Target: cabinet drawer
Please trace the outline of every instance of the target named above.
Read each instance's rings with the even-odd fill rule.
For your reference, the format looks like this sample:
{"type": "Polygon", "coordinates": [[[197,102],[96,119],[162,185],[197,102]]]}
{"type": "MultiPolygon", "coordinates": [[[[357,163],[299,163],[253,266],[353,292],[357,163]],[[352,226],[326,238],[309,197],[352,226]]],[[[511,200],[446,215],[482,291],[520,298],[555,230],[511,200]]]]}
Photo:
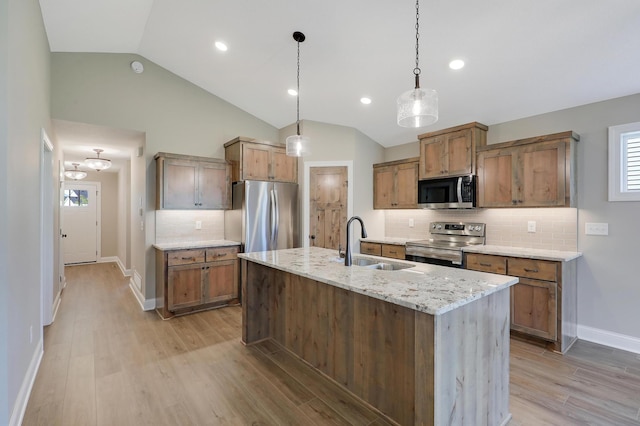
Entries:
{"type": "Polygon", "coordinates": [[[500,256],[489,255],[473,253],[466,253],[466,269],[479,271],[506,275],[507,267],[507,258],[500,256]]]}
{"type": "Polygon", "coordinates": [[[537,260],[517,258],[510,258],[508,262],[508,275],[530,278],[547,281],[557,281],[557,263],[552,261],[537,260]]]}
{"type": "Polygon", "coordinates": [[[201,263],[205,261],[205,250],[201,249],[195,250],[184,250],[169,252],[168,255],[168,266],[172,266],[189,264],[194,263],[201,263]]]}
{"type": "Polygon", "coordinates": [[[226,247],[210,248],[206,250],[206,261],[209,262],[225,260],[232,260],[237,258],[237,254],[239,249],[236,245],[231,247],[226,247]]]}
{"type": "Polygon", "coordinates": [[[361,242],[360,249],[362,254],[367,254],[371,255],[380,256],[382,255],[382,251],[381,244],[377,243],[363,242],[361,242]]]}
{"type": "Polygon", "coordinates": [[[381,244],[381,256],[391,258],[400,259],[405,260],[405,248],[404,246],[388,244],[381,244]]]}

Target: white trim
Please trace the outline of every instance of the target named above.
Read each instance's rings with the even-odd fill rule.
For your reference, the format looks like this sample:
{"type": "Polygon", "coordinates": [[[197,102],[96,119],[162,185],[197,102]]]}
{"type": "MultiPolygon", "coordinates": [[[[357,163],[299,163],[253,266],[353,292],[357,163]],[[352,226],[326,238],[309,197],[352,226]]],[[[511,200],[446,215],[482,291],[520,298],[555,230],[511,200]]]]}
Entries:
{"type": "Polygon", "coordinates": [[[636,132],[640,131],[640,122],[626,124],[608,127],[608,201],[640,201],[640,192],[636,191],[622,191],[622,186],[623,158],[621,150],[621,136],[626,133],[636,132]]]}
{"type": "MultiPolygon", "coordinates": [[[[145,299],[143,294],[138,289],[134,281],[134,278],[132,277],[129,282],[129,287],[134,295],[139,304],[143,311],[150,311],[154,309],[156,304],[154,299],[145,299]]],[[[137,272],[133,274],[137,276],[137,272]]]]}
{"type": "Polygon", "coordinates": [[[40,272],[40,278],[41,326],[48,325],[53,322],[54,288],[54,267],[53,263],[54,257],[54,233],[55,233],[53,221],[54,215],[54,203],[52,178],[53,174],[53,159],[52,155],[54,148],[44,128],[41,128],[41,136],[42,148],[40,152],[40,272]]]}
{"type": "Polygon", "coordinates": [[[16,399],[9,422],[9,426],[18,426],[22,424],[27,405],[43,356],[43,339],[42,336],[38,343],[27,371],[25,375],[19,392],[16,399]]]}
{"type": "Polygon", "coordinates": [[[309,189],[310,171],[310,167],[335,167],[346,166],[348,174],[347,178],[348,182],[347,217],[350,218],[353,214],[353,163],[352,159],[347,161],[314,161],[304,162],[304,182],[302,206],[303,206],[303,216],[302,220],[303,226],[303,232],[302,237],[303,243],[303,247],[309,247],[309,238],[307,237],[309,234],[309,202],[310,187],[309,189]]]}
{"type": "Polygon", "coordinates": [[[61,303],[61,292],[58,292],[58,293],[55,300],[54,301],[53,306],[53,310],[52,323],[54,322],[60,305],[61,303]]]}
{"type": "Polygon", "coordinates": [[[619,349],[635,353],[640,354],[640,338],[638,338],[609,331],[586,326],[578,325],[577,331],[579,339],[585,340],[596,343],[619,349]]]}

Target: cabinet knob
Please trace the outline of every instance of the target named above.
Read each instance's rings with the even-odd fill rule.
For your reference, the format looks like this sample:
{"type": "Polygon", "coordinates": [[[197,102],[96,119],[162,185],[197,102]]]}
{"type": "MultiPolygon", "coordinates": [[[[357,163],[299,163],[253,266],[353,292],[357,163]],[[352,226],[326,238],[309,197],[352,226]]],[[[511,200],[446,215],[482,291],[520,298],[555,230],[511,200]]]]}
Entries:
{"type": "Polygon", "coordinates": [[[312,240],[315,240],[316,236],[315,235],[311,235],[308,237],[312,240]]]}

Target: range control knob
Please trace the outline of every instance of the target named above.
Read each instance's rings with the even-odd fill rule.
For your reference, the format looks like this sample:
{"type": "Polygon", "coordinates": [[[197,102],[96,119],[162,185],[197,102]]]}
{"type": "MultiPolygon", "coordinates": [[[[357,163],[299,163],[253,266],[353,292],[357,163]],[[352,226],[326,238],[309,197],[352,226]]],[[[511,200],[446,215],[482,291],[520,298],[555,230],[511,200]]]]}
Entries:
{"type": "Polygon", "coordinates": [[[442,229],[442,225],[441,224],[437,224],[436,227],[438,230],[442,229]]]}

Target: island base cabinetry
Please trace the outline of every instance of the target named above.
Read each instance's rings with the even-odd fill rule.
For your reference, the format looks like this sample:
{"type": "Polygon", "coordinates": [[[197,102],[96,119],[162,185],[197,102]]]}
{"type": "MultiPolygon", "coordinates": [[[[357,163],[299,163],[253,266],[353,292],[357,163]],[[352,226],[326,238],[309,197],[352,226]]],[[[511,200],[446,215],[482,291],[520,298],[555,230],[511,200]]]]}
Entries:
{"type": "Polygon", "coordinates": [[[247,345],[270,339],[306,362],[395,422],[404,425],[431,425],[454,424],[501,425],[509,422],[509,291],[504,289],[443,314],[435,316],[242,259],[242,340],[247,345]]]}

